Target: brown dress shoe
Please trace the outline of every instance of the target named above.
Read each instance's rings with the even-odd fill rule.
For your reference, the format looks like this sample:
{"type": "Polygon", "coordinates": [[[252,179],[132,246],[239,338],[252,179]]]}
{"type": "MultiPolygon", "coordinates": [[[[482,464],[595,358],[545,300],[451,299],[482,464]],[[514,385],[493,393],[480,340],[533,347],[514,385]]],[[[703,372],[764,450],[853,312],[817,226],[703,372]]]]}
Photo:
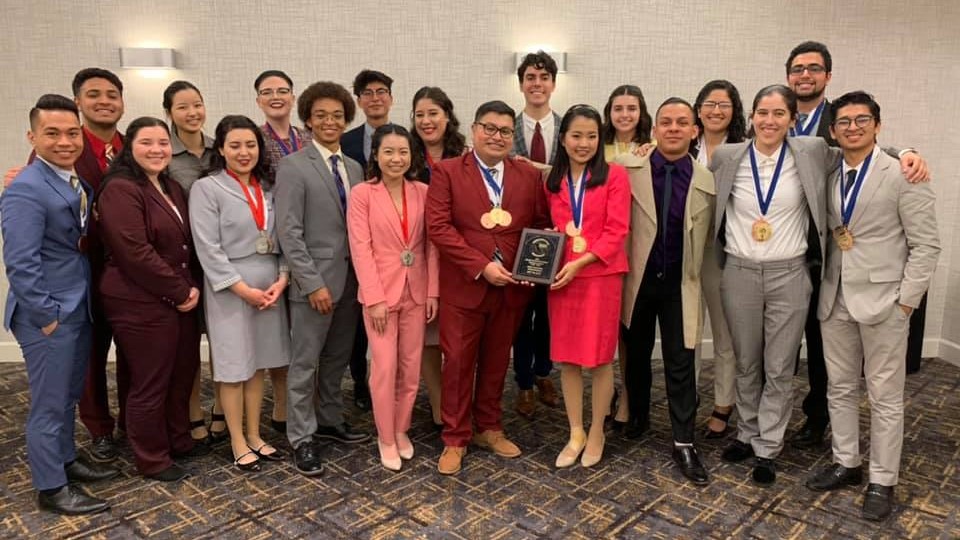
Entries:
{"type": "Polygon", "coordinates": [[[535,382],[538,389],[539,399],[542,403],[551,407],[556,407],[559,403],[558,395],[554,385],[550,378],[545,377],[543,378],[537,378],[535,382]]]}
{"type": "Polygon", "coordinates": [[[445,475],[452,475],[458,473],[461,469],[462,459],[466,452],[466,447],[458,447],[446,446],[443,451],[438,461],[438,473],[445,475]]]}
{"type": "Polygon", "coordinates": [[[502,431],[497,431],[489,430],[473,436],[472,442],[479,447],[485,449],[489,450],[499,456],[507,458],[513,458],[521,455],[521,450],[513,443],[507,439],[502,431]]]}
{"type": "Polygon", "coordinates": [[[516,400],[515,409],[518,414],[527,418],[532,418],[534,413],[536,402],[535,393],[532,389],[529,390],[519,390],[516,400]]]}

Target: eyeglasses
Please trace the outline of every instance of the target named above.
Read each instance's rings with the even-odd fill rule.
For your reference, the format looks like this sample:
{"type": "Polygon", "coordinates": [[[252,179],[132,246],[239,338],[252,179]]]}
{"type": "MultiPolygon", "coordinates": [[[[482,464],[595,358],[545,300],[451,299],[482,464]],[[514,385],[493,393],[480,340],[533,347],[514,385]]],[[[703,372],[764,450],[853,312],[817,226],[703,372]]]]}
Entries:
{"type": "Polygon", "coordinates": [[[275,95],[281,97],[289,96],[293,91],[289,88],[278,88],[276,89],[263,89],[258,91],[258,95],[262,97],[272,97],[275,95]]]}
{"type": "Polygon", "coordinates": [[[345,117],[344,113],[340,112],[329,113],[327,112],[321,111],[313,114],[311,118],[318,123],[322,123],[328,120],[331,120],[335,122],[341,122],[345,121],[345,117]]]}
{"type": "Polygon", "coordinates": [[[700,106],[701,110],[707,111],[711,111],[717,108],[724,111],[730,110],[733,106],[731,102],[723,101],[719,102],[713,101],[704,101],[700,106]]]}
{"type": "Polygon", "coordinates": [[[817,64],[813,64],[805,65],[799,64],[790,67],[789,74],[794,75],[802,75],[805,70],[809,72],[812,75],[818,75],[824,73],[826,70],[824,66],[817,64]]]}
{"type": "Polygon", "coordinates": [[[860,128],[864,128],[870,125],[874,118],[872,115],[859,115],[852,119],[847,117],[836,119],[833,124],[836,129],[843,130],[847,129],[854,124],[860,128]]]}
{"type": "Polygon", "coordinates": [[[390,94],[390,90],[386,88],[379,88],[375,90],[371,89],[366,89],[361,91],[360,94],[361,97],[370,98],[375,97],[382,97],[386,96],[390,94]]]}
{"type": "Polygon", "coordinates": [[[499,127],[494,124],[479,122],[475,122],[474,126],[480,126],[485,134],[491,137],[499,133],[503,139],[509,139],[514,135],[515,131],[513,128],[507,127],[499,127]]]}

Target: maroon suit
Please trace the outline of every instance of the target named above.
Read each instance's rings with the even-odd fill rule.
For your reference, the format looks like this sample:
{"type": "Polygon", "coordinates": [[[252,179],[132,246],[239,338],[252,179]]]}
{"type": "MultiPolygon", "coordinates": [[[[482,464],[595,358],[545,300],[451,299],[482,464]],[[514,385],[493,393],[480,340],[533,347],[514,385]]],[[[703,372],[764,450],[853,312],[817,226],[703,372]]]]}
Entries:
{"type": "Polygon", "coordinates": [[[163,183],[182,220],[153,185],[146,181],[140,182],[119,176],[105,182],[98,196],[101,235],[106,247],[106,263],[100,286],[104,308],[119,347],[125,352],[129,373],[129,393],[126,404],[127,434],[134,452],[138,469],[142,474],[156,474],[172,465],[171,454],[188,452],[194,445],[189,433],[188,404],[194,378],[200,360],[199,349],[200,336],[197,309],[183,314],[174,308],[188,299],[190,287],[201,287],[202,272],[194,251],[188,216],[186,198],[178,183],[168,179],[163,183]]]}
{"type": "Polygon", "coordinates": [[[479,432],[502,429],[500,404],[511,345],[524,310],[532,295],[532,289],[524,286],[494,287],[480,274],[492,259],[496,248],[500,250],[505,268],[512,269],[523,227],[548,227],[549,219],[540,173],[528,164],[510,159],[504,161],[502,207],[512,215],[512,223],[506,227],[498,226],[488,230],[480,225],[481,215],[491,209],[490,199],[474,154],[441,161],[432,172],[426,211],[429,237],[440,252],[439,278],[440,290],[440,345],[445,357],[443,366],[442,417],[444,423],[443,440],[446,446],[464,447],[471,440],[473,422],[479,432]]]}

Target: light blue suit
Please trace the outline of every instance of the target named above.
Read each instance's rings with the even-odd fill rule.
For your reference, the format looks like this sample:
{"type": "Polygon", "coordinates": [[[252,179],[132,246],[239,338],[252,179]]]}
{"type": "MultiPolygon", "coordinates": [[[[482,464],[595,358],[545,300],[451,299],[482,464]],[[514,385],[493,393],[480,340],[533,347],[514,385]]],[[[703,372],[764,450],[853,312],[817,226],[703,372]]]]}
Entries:
{"type": "MultiPolygon", "coordinates": [[[[85,232],[87,216],[81,217],[81,198],[65,178],[38,158],[20,173],[0,198],[0,219],[2,223],[3,255],[9,286],[4,315],[4,327],[12,331],[20,345],[26,364],[31,396],[31,405],[26,427],[27,453],[35,487],[39,490],[59,488],[67,483],[64,466],[76,458],[74,439],[74,414],[81,392],[91,345],[91,326],[89,306],[90,270],[87,258],[78,248],[78,241],[85,232]],[[50,336],[45,336],[40,330],[55,320],[60,324],[50,336]]],[[[80,182],[90,202],[94,199],[89,185],[80,182]]]]}

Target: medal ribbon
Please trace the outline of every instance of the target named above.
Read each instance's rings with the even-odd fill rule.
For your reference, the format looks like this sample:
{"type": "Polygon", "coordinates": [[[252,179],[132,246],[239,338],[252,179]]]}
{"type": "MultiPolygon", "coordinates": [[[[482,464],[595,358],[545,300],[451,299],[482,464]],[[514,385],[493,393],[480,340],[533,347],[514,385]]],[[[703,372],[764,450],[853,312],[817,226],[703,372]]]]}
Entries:
{"type": "Polygon", "coordinates": [[[403,185],[401,186],[402,202],[402,212],[398,212],[400,219],[402,233],[405,247],[409,246],[409,223],[408,210],[405,185],[406,181],[403,181],[403,185]]]}
{"type": "Polygon", "coordinates": [[[492,189],[495,195],[495,200],[491,201],[494,207],[500,207],[502,198],[502,187],[496,183],[491,172],[491,170],[481,165],[479,167],[483,174],[485,181],[492,189]]]}
{"type": "Polygon", "coordinates": [[[263,192],[259,183],[255,177],[251,174],[250,179],[250,185],[253,186],[257,198],[255,202],[247,187],[238,177],[238,176],[227,168],[226,173],[236,180],[242,189],[246,198],[249,207],[253,216],[254,221],[259,231],[263,231],[266,229],[265,218],[265,208],[263,192]]]}
{"type": "Polygon", "coordinates": [[[567,183],[572,215],[573,225],[579,229],[581,228],[583,209],[583,202],[586,184],[586,168],[581,175],[578,193],[575,193],[574,186],[574,182],[569,169],[567,175],[567,183]]]}
{"type": "Polygon", "coordinates": [[[295,130],[291,126],[289,133],[290,147],[288,147],[278,135],[268,122],[266,126],[270,136],[277,143],[280,148],[282,156],[286,156],[300,149],[300,144],[297,138],[295,130]]]}
{"type": "Polygon", "coordinates": [[[814,113],[809,117],[805,126],[796,125],[798,126],[795,128],[791,128],[790,132],[791,136],[808,136],[811,134],[813,127],[817,125],[818,121],[825,106],[826,101],[824,99],[814,111],[814,113]]]}
{"type": "Polygon", "coordinates": [[[842,222],[845,227],[849,225],[861,188],[872,159],[872,153],[865,158],[856,179],[852,191],[845,184],[842,165],[840,168],[840,184],[841,212],[842,222]],[[843,195],[849,192],[849,196],[843,195]]]}
{"type": "Polygon", "coordinates": [[[784,140],[781,146],[780,154],[770,183],[769,190],[765,197],[763,194],[754,148],[754,144],[749,145],[749,155],[756,193],[761,215],[765,217],[772,202],[773,196],[777,186],[785,157],[787,149],[787,142],[784,140]]]}

